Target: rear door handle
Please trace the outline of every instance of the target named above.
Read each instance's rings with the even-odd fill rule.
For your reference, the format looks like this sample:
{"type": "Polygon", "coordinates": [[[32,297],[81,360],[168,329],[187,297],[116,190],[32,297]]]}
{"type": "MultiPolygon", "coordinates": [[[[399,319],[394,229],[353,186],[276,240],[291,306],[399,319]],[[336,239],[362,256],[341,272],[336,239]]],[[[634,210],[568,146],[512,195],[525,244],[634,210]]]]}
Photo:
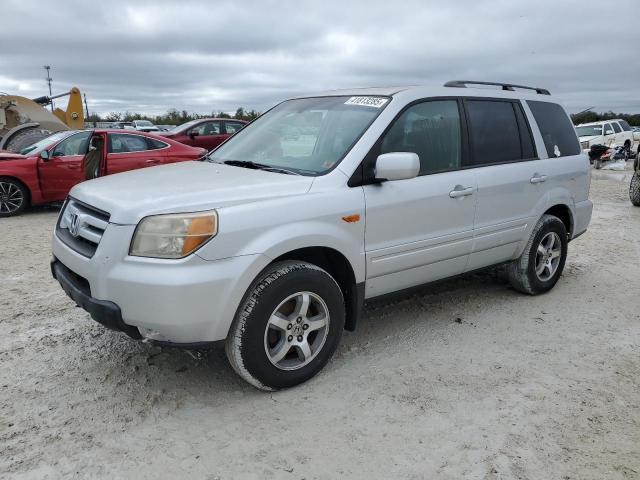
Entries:
{"type": "Polygon", "coordinates": [[[156,164],[160,163],[160,160],[156,159],[150,159],[145,161],[146,164],[156,164]]]}
{"type": "Polygon", "coordinates": [[[457,198],[472,195],[474,191],[474,187],[464,187],[460,185],[456,185],[454,189],[448,193],[451,198],[457,198]]]}
{"type": "Polygon", "coordinates": [[[541,175],[536,173],[530,180],[530,183],[534,184],[541,183],[545,182],[547,180],[547,176],[545,175],[541,175]]]}

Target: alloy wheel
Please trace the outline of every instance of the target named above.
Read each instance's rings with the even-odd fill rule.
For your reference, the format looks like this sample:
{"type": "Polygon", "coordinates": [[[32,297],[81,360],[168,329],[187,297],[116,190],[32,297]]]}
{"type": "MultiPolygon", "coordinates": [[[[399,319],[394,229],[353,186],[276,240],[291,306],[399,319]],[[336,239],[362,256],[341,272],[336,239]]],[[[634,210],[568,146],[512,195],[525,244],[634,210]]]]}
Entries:
{"type": "Polygon", "coordinates": [[[24,201],[24,197],[23,193],[19,187],[13,183],[7,182],[0,182],[0,213],[14,213],[20,209],[24,201]]]}
{"type": "Polygon", "coordinates": [[[544,236],[539,244],[536,252],[535,267],[536,274],[540,281],[547,281],[553,277],[557,270],[560,262],[562,250],[562,244],[559,235],[555,232],[549,232],[544,236]]]}
{"type": "Polygon", "coordinates": [[[315,293],[304,291],[290,295],[278,305],[269,318],[264,335],[264,348],[270,362],[279,369],[286,370],[297,370],[310,363],[322,349],[327,338],[330,322],[328,307],[322,298],[315,293]]]}

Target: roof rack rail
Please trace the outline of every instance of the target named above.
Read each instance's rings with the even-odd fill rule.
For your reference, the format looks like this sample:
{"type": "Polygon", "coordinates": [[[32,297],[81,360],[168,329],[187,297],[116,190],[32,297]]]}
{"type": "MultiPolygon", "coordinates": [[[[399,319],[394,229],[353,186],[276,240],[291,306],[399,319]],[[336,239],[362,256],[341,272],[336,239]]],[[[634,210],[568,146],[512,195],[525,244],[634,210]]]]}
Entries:
{"type": "Polygon", "coordinates": [[[498,86],[502,87],[502,90],[509,91],[515,91],[514,88],[523,89],[534,90],[538,94],[546,95],[550,95],[549,90],[541,88],[533,87],[511,84],[495,82],[474,81],[466,80],[452,80],[454,81],[449,81],[444,84],[445,87],[449,87],[466,88],[468,84],[475,85],[481,85],[498,86]]]}

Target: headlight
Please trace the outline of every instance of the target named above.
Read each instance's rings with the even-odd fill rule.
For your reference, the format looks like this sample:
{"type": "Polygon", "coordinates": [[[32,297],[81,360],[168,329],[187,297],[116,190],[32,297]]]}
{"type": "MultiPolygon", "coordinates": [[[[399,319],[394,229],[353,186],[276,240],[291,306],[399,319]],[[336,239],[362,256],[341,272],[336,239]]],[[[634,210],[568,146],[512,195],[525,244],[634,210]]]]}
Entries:
{"type": "Polygon", "coordinates": [[[218,226],[218,217],[215,211],[194,213],[158,215],[144,218],[139,223],[134,234],[129,254],[134,256],[177,259],[184,257],[194,252],[217,234],[218,226]]]}

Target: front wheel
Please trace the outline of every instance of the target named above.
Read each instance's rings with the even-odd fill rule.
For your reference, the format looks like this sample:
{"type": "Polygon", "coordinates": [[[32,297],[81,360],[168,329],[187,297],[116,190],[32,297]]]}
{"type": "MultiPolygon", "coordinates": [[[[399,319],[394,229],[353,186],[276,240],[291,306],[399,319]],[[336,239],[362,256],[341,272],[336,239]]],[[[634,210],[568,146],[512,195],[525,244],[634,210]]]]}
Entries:
{"type": "Polygon", "coordinates": [[[310,263],[295,261],[287,261],[274,264],[257,279],[247,293],[232,325],[226,341],[226,353],[232,367],[245,380],[261,390],[275,390],[294,386],[308,380],[318,373],[330,359],[340,342],[345,320],[345,305],[342,291],[331,275],[324,270],[310,263]]]}
{"type": "Polygon", "coordinates": [[[520,258],[510,263],[507,269],[510,282],[515,289],[521,292],[533,295],[544,293],[550,290],[557,282],[563,270],[566,259],[568,247],[568,241],[566,227],[560,219],[552,215],[544,214],[534,228],[530,238],[520,258]]]}
{"type": "Polygon", "coordinates": [[[0,217],[7,217],[17,215],[23,212],[27,206],[29,197],[26,189],[22,184],[11,178],[6,178],[0,177],[0,217]]]}
{"type": "Polygon", "coordinates": [[[630,185],[629,194],[630,200],[633,205],[640,208],[640,170],[636,170],[633,175],[631,181],[630,185]]]}

